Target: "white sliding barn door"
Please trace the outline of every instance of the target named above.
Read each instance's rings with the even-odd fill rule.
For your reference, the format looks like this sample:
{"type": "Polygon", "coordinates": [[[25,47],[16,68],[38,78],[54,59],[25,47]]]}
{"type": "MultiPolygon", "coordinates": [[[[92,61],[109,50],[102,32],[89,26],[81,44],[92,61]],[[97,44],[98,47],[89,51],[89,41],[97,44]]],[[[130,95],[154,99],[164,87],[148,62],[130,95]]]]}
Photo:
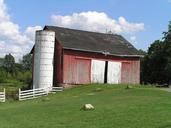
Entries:
{"type": "Polygon", "coordinates": [[[104,79],[105,65],[105,61],[96,60],[92,60],[91,67],[91,83],[104,83],[104,79]]]}
{"type": "Polygon", "coordinates": [[[107,79],[107,83],[112,84],[117,84],[121,82],[121,63],[119,62],[113,62],[109,61],[108,64],[108,68],[107,79]]]}

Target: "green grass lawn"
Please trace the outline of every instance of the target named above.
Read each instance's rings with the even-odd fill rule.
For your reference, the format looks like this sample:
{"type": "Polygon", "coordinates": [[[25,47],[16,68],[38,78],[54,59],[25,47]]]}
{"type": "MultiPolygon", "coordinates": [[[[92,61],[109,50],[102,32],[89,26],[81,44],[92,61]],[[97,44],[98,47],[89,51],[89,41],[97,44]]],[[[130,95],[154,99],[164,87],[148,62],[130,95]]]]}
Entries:
{"type": "Polygon", "coordinates": [[[52,94],[47,97],[43,97],[38,99],[19,102],[19,101],[8,102],[4,103],[0,103],[0,128],[171,128],[171,93],[159,90],[155,88],[135,87],[132,89],[125,89],[125,86],[107,85],[90,85],[88,86],[81,86],[76,88],[68,89],[63,92],[52,94]],[[79,109],[86,103],[90,103],[94,105],[95,109],[91,111],[84,111],[79,109]]]}

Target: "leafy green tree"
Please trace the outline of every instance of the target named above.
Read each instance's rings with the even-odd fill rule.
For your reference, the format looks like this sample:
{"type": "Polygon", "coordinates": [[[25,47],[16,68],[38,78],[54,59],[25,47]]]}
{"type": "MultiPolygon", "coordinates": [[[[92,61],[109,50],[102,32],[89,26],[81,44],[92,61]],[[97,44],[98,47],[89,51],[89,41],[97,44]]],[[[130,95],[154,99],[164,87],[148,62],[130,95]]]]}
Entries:
{"type": "Polygon", "coordinates": [[[146,55],[147,54],[146,51],[145,51],[141,49],[138,50],[141,55],[146,55]]]}
{"type": "Polygon", "coordinates": [[[1,83],[5,82],[7,74],[7,73],[3,67],[0,67],[0,83],[1,83]]]}
{"type": "Polygon", "coordinates": [[[3,65],[4,58],[0,58],[0,67],[4,66],[3,65]]]}
{"type": "Polygon", "coordinates": [[[143,82],[148,83],[163,83],[163,81],[165,81],[164,69],[166,61],[163,54],[164,54],[163,51],[163,43],[161,41],[157,40],[149,47],[147,54],[142,60],[141,63],[141,75],[143,82]]]}
{"type": "Polygon", "coordinates": [[[24,55],[21,62],[22,64],[23,69],[29,71],[33,70],[32,69],[32,55],[31,54],[28,54],[24,55]]]}
{"type": "Polygon", "coordinates": [[[12,74],[15,73],[15,61],[14,57],[10,54],[6,55],[5,56],[3,64],[3,67],[7,72],[12,74]]]}
{"type": "Polygon", "coordinates": [[[165,34],[164,35],[163,40],[157,40],[153,43],[151,45],[149,48],[147,53],[143,59],[142,58],[141,65],[141,75],[142,79],[141,82],[145,83],[149,83],[153,84],[155,83],[162,84],[166,84],[164,83],[170,84],[171,80],[171,21],[168,26],[168,31],[163,33],[165,34]]]}
{"type": "Polygon", "coordinates": [[[171,20],[168,26],[168,32],[164,32],[164,38],[163,36],[164,44],[164,50],[165,56],[164,56],[167,62],[166,63],[165,67],[165,71],[167,78],[168,83],[170,84],[171,82],[171,20]]]}

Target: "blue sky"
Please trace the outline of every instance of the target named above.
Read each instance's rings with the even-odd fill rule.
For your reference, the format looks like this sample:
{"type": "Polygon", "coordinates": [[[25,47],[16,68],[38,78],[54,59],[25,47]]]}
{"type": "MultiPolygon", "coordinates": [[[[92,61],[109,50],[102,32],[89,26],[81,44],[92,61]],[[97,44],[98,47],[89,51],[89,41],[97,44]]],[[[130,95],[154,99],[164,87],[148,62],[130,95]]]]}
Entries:
{"type": "Polygon", "coordinates": [[[171,0],[83,0],[31,0],[0,0],[0,32],[3,33],[4,29],[1,29],[1,22],[10,22],[6,26],[10,26],[11,22],[11,27],[7,27],[7,29],[13,28],[15,34],[4,32],[8,34],[0,34],[0,56],[2,56],[9,52],[13,53],[17,58],[21,58],[21,55],[27,53],[34,43],[34,31],[41,28],[45,25],[55,25],[73,28],[87,30],[91,30],[90,25],[96,26],[92,30],[93,31],[105,32],[105,27],[109,30],[111,30],[115,33],[122,35],[132,42],[135,47],[139,49],[140,48],[146,50],[153,41],[162,37],[162,32],[167,31],[167,27],[168,23],[171,18],[170,11],[171,13],[171,0]],[[10,38],[8,36],[16,36],[21,40],[10,38]],[[8,15],[8,18],[4,17],[8,15]]]}

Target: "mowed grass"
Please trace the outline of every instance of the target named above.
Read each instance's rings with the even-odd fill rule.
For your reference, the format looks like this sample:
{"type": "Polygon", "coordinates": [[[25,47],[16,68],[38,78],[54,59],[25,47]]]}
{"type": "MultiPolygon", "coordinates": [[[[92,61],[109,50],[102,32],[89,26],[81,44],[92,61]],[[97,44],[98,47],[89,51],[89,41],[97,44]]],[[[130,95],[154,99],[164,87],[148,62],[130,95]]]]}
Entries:
{"type": "Polygon", "coordinates": [[[154,88],[137,87],[133,87],[133,89],[125,89],[125,86],[121,85],[87,85],[65,90],[65,91],[54,94],[52,94],[47,97],[43,97],[38,99],[19,102],[19,101],[0,103],[0,128],[171,128],[171,93],[167,92],[154,88]],[[94,110],[90,111],[84,111],[80,108],[87,103],[91,103],[95,108],[94,110]]]}

